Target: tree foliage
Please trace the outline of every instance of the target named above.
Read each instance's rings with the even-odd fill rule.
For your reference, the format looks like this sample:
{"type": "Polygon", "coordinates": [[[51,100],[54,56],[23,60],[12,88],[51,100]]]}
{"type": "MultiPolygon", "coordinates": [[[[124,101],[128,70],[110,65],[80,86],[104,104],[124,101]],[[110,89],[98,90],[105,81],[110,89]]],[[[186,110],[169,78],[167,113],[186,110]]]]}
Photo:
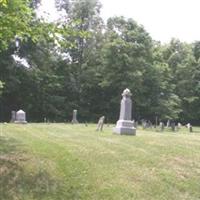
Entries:
{"type": "Polygon", "coordinates": [[[35,9],[39,6],[40,0],[6,0],[0,0],[0,90],[1,94],[0,101],[3,106],[1,120],[10,120],[10,110],[25,109],[29,121],[42,121],[46,118],[52,121],[67,121],[71,120],[73,109],[77,109],[79,120],[83,122],[88,121],[96,121],[100,116],[105,115],[108,122],[114,122],[118,118],[121,93],[127,87],[133,92],[133,111],[135,120],[148,119],[152,121],[173,119],[184,123],[189,122],[199,124],[200,106],[200,41],[189,44],[173,39],[167,44],[163,45],[159,42],[153,40],[143,26],[139,25],[136,21],[122,17],[111,17],[104,23],[100,16],[101,6],[99,0],[55,0],[58,10],[65,11],[66,15],[55,22],[46,22],[37,18],[35,9]],[[28,67],[21,61],[12,58],[14,54],[28,62],[28,67]],[[16,38],[20,38],[18,49],[14,43],[16,38]]]}

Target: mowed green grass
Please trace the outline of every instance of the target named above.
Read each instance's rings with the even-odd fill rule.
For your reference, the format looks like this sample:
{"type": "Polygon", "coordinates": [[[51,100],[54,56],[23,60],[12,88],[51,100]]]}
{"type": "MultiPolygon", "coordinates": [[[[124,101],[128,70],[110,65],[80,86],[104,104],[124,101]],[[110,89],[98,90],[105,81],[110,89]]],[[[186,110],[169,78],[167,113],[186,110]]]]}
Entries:
{"type": "Polygon", "coordinates": [[[122,136],[112,134],[112,127],[106,127],[102,133],[95,131],[96,125],[89,124],[87,127],[82,124],[77,125],[63,124],[29,124],[25,125],[7,124],[0,124],[0,200],[71,200],[75,199],[92,200],[125,200],[129,199],[146,200],[196,200],[200,199],[200,128],[193,128],[195,133],[189,133],[186,128],[182,128],[179,132],[173,133],[169,130],[162,133],[154,130],[143,130],[139,128],[137,131],[137,136],[122,136]]]}

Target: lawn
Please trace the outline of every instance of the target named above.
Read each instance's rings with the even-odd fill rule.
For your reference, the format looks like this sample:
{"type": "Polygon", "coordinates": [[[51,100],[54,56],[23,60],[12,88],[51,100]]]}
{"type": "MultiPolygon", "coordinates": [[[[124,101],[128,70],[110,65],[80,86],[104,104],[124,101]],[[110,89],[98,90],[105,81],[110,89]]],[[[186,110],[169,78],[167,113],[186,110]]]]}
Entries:
{"type": "Polygon", "coordinates": [[[162,132],[151,130],[143,130],[139,128],[137,131],[137,136],[121,136],[112,134],[112,127],[106,127],[102,133],[95,131],[96,125],[90,124],[87,127],[83,124],[76,125],[66,124],[29,124],[25,125],[9,124],[0,124],[0,200],[77,200],[81,199],[86,200],[126,200],[130,199],[145,200],[200,200],[200,128],[194,127],[194,132],[190,134],[185,127],[174,133],[169,130],[162,132]]]}

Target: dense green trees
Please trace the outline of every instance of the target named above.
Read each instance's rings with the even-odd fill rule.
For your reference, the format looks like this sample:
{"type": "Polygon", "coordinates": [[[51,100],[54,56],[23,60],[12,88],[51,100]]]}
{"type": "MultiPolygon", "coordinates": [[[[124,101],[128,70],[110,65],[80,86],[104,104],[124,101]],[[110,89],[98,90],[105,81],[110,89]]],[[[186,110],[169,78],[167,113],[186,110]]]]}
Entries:
{"type": "Polygon", "coordinates": [[[23,40],[25,36],[30,36],[32,33],[31,21],[33,16],[32,10],[29,7],[29,1],[27,0],[10,0],[4,1],[6,0],[0,2],[0,51],[6,49],[15,38],[15,37],[19,37],[23,40]]]}
{"type": "Polygon", "coordinates": [[[66,11],[66,16],[53,23],[49,23],[38,19],[35,14],[40,0],[23,0],[7,1],[0,1],[0,85],[1,121],[10,120],[10,111],[22,108],[26,111],[29,121],[42,121],[46,118],[52,121],[70,121],[73,109],[78,109],[79,121],[96,121],[99,116],[105,115],[108,121],[113,121],[118,118],[121,93],[124,88],[129,87],[133,93],[134,113],[134,119],[149,119],[153,121],[157,118],[163,120],[172,119],[184,122],[200,123],[200,41],[189,45],[173,38],[170,43],[163,45],[153,40],[143,27],[133,20],[122,17],[114,17],[109,19],[105,25],[100,16],[101,4],[96,0],[80,0],[55,0],[58,9],[66,11]],[[15,47],[16,38],[20,46],[15,47]],[[29,64],[24,65],[25,61],[29,64]]]}

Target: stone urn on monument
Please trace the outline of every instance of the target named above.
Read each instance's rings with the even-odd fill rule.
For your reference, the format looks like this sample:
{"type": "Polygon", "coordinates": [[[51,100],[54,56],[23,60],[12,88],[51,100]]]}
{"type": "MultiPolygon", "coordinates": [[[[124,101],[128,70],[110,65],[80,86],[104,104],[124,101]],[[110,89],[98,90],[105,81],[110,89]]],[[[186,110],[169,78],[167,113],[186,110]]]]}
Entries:
{"type": "Polygon", "coordinates": [[[122,97],[120,109],[120,116],[118,121],[117,122],[116,126],[113,130],[114,133],[122,135],[136,135],[136,128],[134,126],[134,122],[132,120],[132,102],[131,97],[132,95],[129,89],[126,88],[123,92],[122,95],[122,97]]]}

